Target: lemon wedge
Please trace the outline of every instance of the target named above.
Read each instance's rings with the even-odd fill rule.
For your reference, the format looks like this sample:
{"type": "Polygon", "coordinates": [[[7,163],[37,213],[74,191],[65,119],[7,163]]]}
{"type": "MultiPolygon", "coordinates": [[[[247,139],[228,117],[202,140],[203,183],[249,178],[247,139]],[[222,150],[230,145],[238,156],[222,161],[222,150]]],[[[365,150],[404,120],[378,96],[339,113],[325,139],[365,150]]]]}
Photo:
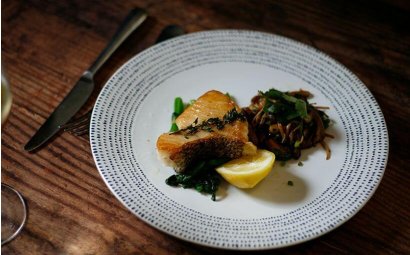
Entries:
{"type": "Polygon", "coordinates": [[[266,150],[258,149],[255,155],[247,155],[237,159],[232,160],[216,168],[216,170],[226,181],[235,186],[239,188],[252,188],[255,186],[271,172],[275,159],[275,154],[271,152],[266,150]]]}

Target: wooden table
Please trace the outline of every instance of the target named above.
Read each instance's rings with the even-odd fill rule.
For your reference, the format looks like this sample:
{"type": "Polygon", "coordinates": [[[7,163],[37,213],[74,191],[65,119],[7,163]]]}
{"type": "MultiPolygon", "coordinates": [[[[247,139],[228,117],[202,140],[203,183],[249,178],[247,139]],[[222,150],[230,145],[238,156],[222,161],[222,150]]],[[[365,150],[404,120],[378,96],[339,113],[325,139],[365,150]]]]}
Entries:
{"type": "Polygon", "coordinates": [[[181,25],[189,32],[220,28],[238,28],[265,31],[289,37],[318,48],[348,67],[366,84],[381,106],[388,125],[390,140],[390,156],[385,175],[376,193],[361,211],[344,225],[320,238],[295,246],[261,253],[292,254],[410,254],[409,194],[410,172],[409,164],[410,96],[410,6],[408,1],[248,1],[243,0],[231,1],[190,0],[170,1],[145,0],[111,1],[84,1],[4,0],[2,4],[2,64],[6,66],[14,97],[11,115],[2,128],[2,181],[15,187],[23,193],[29,207],[28,222],[21,234],[12,242],[1,249],[4,254],[222,254],[230,252],[202,247],[173,238],[145,224],[125,209],[114,197],[103,182],[94,164],[87,138],[62,133],[44,148],[32,154],[24,151],[23,146],[64,97],[82,73],[93,61],[111,37],[120,22],[133,6],[146,8],[151,18],[118,50],[95,78],[98,89],[116,69],[135,54],[151,45],[163,27],[171,23],[181,25]]]}

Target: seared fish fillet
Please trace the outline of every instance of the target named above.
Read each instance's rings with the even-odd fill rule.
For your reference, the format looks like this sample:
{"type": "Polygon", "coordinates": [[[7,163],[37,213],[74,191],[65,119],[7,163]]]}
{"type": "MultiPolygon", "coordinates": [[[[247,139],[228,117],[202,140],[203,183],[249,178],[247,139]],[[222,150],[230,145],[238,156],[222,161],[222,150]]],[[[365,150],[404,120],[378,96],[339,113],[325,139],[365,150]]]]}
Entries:
{"type": "Polygon", "coordinates": [[[240,113],[240,108],[226,95],[218,91],[212,90],[201,96],[176,119],[176,123],[180,130],[173,133],[165,133],[160,136],[157,141],[157,149],[159,157],[168,165],[172,167],[178,172],[183,172],[187,167],[200,160],[212,159],[224,157],[234,159],[246,154],[256,154],[256,147],[248,139],[248,124],[246,120],[237,119],[231,122],[226,122],[223,127],[214,125],[201,126],[204,122],[208,123],[210,119],[213,120],[217,119],[223,120],[225,115],[234,109],[240,113]],[[197,128],[191,128],[196,126],[197,128]]]}

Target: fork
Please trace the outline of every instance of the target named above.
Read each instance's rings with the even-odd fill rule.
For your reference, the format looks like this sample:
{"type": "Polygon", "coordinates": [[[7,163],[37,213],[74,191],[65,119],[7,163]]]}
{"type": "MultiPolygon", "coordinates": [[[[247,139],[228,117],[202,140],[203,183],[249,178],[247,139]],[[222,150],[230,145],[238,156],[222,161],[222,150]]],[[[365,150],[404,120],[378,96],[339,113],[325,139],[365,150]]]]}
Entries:
{"type": "MultiPolygon", "coordinates": [[[[92,109],[83,115],[69,122],[61,127],[65,132],[68,132],[77,136],[82,136],[88,133],[92,113],[92,109]]],[[[184,31],[180,26],[176,25],[168,25],[162,30],[155,43],[159,43],[168,39],[184,34],[184,31]]]]}
{"type": "Polygon", "coordinates": [[[81,136],[87,134],[89,130],[89,128],[92,112],[93,108],[86,113],[80,117],[73,120],[62,126],[63,130],[67,132],[71,133],[77,136],[81,136]]]}

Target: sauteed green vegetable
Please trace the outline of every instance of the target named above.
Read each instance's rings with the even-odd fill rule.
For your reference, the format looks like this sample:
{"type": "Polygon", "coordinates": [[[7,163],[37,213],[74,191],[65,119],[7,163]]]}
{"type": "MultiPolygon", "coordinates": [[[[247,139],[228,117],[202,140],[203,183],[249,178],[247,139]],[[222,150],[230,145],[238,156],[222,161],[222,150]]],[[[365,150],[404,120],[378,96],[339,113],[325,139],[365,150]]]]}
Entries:
{"type": "Polygon", "coordinates": [[[334,137],[324,131],[329,127],[330,121],[328,115],[321,110],[329,108],[327,107],[316,106],[313,104],[309,104],[308,99],[311,95],[309,91],[302,90],[290,92],[282,92],[275,89],[271,89],[265,92],[259,92],[256,96],[252,98],[250,106],[242,109],[247,118],[250,125],[250,140],[260,148],[267,149],[275,153],[277,160],[285,161],[291,159],[298,159],[301,154],[301,150],[312,147],[319,143],[325,148],[327,154],[326,158],[330,159],[330,149],[324,141],[325,137],[334,137]]]}

